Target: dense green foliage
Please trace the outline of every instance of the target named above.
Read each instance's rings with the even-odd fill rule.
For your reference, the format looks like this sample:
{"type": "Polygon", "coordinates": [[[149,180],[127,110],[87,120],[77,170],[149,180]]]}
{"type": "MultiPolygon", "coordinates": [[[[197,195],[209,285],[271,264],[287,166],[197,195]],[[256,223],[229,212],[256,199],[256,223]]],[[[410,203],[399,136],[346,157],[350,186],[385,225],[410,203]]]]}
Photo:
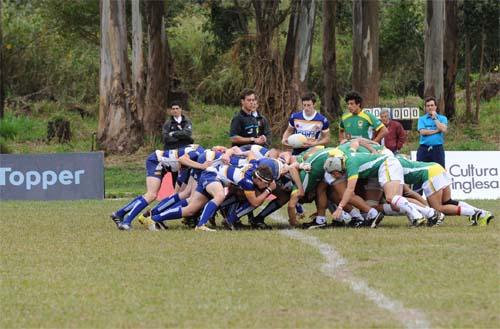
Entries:
{"type": "MultiPolygon", "coordinates": [[[[94,0],[59,1],[55,0],[19,1],[3,0],[3,21],[7,96],[21,96],[42,90],[59,100],[84,103],[95,103],[98,95],[99,51],[99,2],[94,0]]],[[[248,73],[255,35],[254,12],[250,2],[230,1],[194,0],[190,1],[168,0],[166,4],[167,32],[175,66],[175,75],[181,82],[181,88],[185,90],[196,100],[214,104],[234,104],[237,100],[235,96],[249,82],[248,73]]],[[[416,95],[416,86],[423,78],[423,27],[425,3],[417,0],[382,0],[380,4],[380,47],[381,97],[416,95]]],[[[499,57],[498,18],[500,3],[493,0],[461,1],[459,24],[472,37],[473,73],[479,70],[481,42],[481,33],[485,32],[484,72],[498,70],[499,57]]],[[[347,0],[339,0],[337,15],[337,76],[340,95],[351,88],[352,57],[352,2],[347,0]]],[[[321,95],[323,87],[322,48],[322,8],[318,6],[308,84],[309,88],[321,95]]],[[[286,41],[288,20],[279,27],[278,48],[283,49],[286,41]]],[[[460,47],[459,85],[463,85],[463,47],[460,47]]],[[[130,25],[130,9],[128,5],[128,20],[130,25]]],[[[283,7],[288,6],[289,2],[284,0],[283,7]]]]}

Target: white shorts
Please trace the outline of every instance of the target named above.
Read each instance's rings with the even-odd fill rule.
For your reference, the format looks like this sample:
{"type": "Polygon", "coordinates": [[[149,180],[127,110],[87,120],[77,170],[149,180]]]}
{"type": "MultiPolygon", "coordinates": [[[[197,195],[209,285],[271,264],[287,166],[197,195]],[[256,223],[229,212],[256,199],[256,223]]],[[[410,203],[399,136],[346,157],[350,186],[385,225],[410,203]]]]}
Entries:
{"type": "Polygon", "coordinates": [[[427,197],[431,196],[434,193],[451,185],[451,178],[447,172],[440,166],[435,168],[429,168],[429,174],[430,178],[422,184],[423,191],[427,197]]]}
{"type": "Polygon", "coordinates": [[[403,169],[399,161],[394,157],[387,157],[387,159],[380,165],[378,173],[378,180],[379,184],[383,187],[387,183],[393,181],[399,181],[401,185],[404,184],[404,178],[403,169]]]}

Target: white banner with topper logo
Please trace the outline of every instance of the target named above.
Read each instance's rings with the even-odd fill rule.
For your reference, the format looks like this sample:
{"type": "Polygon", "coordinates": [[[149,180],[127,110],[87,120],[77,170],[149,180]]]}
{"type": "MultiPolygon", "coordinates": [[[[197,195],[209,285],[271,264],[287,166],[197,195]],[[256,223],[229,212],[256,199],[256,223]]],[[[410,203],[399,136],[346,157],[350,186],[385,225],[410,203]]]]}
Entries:
{"type": "MultiPolygon", "coordinates": [[[[445,151],[445,162],[447,170],[452,179],[452,184],[451,186],[453,199],[500,199],[500,151],[445,151]]],[[[412,159],[416,161],[416,152],[412,150],[411,155],[412,159]]]]}

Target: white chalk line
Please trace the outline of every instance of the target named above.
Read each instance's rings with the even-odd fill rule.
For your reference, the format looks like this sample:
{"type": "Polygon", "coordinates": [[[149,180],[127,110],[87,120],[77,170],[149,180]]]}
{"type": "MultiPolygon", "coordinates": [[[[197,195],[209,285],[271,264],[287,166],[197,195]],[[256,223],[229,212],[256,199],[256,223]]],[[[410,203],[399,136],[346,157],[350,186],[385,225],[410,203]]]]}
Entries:
{"type": "MultiPolygon", "coordinates": [[[[389,298],[382,293],[368,286],[366,282],[354,277],[352,272],[346,267],[347,261],[330,245],[322,242],[317,238],[296,230],[280,230],[279,232],[288,237],[302,242],[319,250],[322,256],[325,258],[326,262],[322,265],[321,270],[325,275],[348,284],[354,292],[364,296],[368,299],[376,304],[377,306],[390,312],[408,329],[419,328],[430,328],[430,324],[423,313],[418,310],[405,308],[401,302],[389,298]]],[[[281,223],[288,223],[288,221],[280,215],[274,214],[269,217],[281,223]]]]}

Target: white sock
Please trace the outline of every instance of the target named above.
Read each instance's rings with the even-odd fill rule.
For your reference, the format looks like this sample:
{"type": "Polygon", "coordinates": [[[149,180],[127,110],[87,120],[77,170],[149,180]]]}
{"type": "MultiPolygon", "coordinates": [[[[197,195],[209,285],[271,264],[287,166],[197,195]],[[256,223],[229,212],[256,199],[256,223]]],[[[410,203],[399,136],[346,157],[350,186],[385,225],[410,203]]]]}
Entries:
{"type": "Polygon", "coordinates": [[[351,217],[356,218],[362,218],[361,212],[357,208],[353,208],[349,213],[351,216],[351,217]]]}
{"type": "Polygon", "coordinates": [[[398,195],[393,198],[391,203],[395,206],[397,207],[407,215],[410,220],[414,220],[423,217],[421,213],[404,197],[398,195]]]}
{"type": "Polygon", "coordinates": [[[371,219],[375,218],[378,214],[378,211],[376,209],[372,208],[371,207],[367,214],[367,219],[371,219]]]}
{"type": "Polygon", "coordinates": [[[386,215],[391,216],[398,216],[406,214],[403,212],[393,210],[391,204],[385,203],[387,204],[383,204],[383,211],[386,215]]]}
{"type": "Polygon", "coordinates": [[[482,209],[475,207],[463,201],[458,201],[458,205],[461,207],[466,208],[472,208],[472,209],[481,211],[481,215],[484,216],[486,211],[482,209]]]}
{"type": "Polygon", "coordinates": [[[428,206],[423,207],[414,203],[411,204],[423,215],[428,218],[433,216],[434,214],[435,216],[435,211],[433,208],[427,207],[428,206]]]}
{"type": "Polygon", "coordinates": [[[315,222],[318,224],[322,224],[326,223],[326,217],[324,216],[316,216],[315,222]]]}
{"type": "Polygon", "coordinates": [[[459,206],[459,209],[460,215],[465,216],[471,216],[475,214],[476,209],[469,206],[465,206],[459,206]]]}
{"type": "Polygon", "coordinates": [[[347,224],[348,223],[352,220],[352,218],[350,214],[344,211],[342,211],[340,221],[342,221],[347,224]]]}

